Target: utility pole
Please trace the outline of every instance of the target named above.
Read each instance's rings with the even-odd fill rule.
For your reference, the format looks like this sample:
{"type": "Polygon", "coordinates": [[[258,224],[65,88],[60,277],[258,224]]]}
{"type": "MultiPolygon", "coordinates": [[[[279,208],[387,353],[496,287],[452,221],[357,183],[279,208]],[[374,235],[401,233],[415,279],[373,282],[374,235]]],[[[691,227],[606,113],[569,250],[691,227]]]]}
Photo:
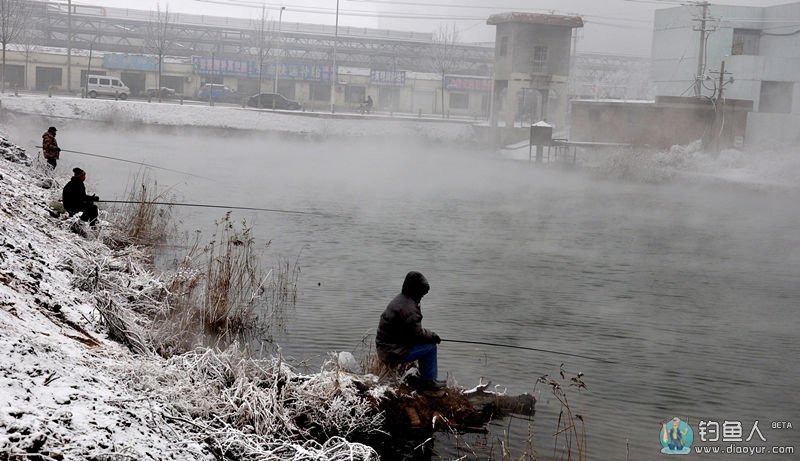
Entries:
{"type": "Polygon", "coordinates": [[[331,114],[335,113],[335,91],[337,76],[337,61],[336,63],[337,55],[338,29],[339,17],[339,0],[337,0],[336,5],[335,33],[334,39],[333,50],[333,67],[331,73],[331,89],[330,100],[331,114]]]}
{"type": "MultiPolygon", "coordinates": [[[[713,153],[718,154],[721,149],[721,138],[724,127],[724,108],[725,104],[724,94],[725,86],[734,82],[732,74],[725,71],[725,63],[724,59],[721,63],[718,86],[714,96],[714,121],[712,126],[711,149],[713,153]],[[726,79],[726,75],[731,77],[726,79]]],[[[717,73],[712,71],[711,73],[717,73]]]]}
{"type": "MultiPolygon", "coordinates": [[[[72,1],[68,0],[68,12],[67,19],[68,23],[67,46],[67,92],[71,91],[71,59],[72,37],[72,1]]],[[[87,78],[88,80],[88,73],[87,78]]]]}
{"type": "MultiPolygon", "coordinates": [[[[283,12],[286,8],[285,6],[281,6],[279,12],[278,35],[278,49],[276,55],[276,67],[275,71],[273,89],[273,93],[278,93],[278,86],[279,76],[281,71],[280,62],[280,54],[283,52],[281,31],[282,17],[283,12]]],[[[275,101],[273,98],[273,106],[275,101]]]]}
{"type": "Polygon", "coordinates": [[[707,26],[711,19],[709,16],[709,8],[710,4],[706,1],[703,1],[696,4],[702,8],[702,17],[694,20],[700,23],[699,27],[695,27],[694,30],[700,32],[699,50],[698,57],[697,70],[695,80],[695,97],[700,97],[702,90],[702,82],[704,78],[705,71],[706,51],[706,45],[708,33],[717,29],[707,26]]]}

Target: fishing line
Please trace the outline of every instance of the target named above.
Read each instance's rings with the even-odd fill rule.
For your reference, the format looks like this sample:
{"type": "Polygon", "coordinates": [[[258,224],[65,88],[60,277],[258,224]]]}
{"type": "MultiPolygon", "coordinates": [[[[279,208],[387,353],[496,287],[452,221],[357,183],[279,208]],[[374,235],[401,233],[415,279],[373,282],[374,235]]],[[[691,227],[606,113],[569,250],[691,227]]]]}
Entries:
{"type": "Polygon", "coordinates": [[[519,349],[533,351],[549,353],[586,359],[610,364],[614,364],[615,362],[604,359],[593,357],[577,354],[530,347],[510,345],[494,343],[474,341],[460,340],[446,339],[442,338],[441,342],[447,342],[478,345],[516,349],[519,349]]]}
{"type": "Polygon", "coordinates": [[[235,210],[257,211],[278,213],[307,215],[332,216],[332,215],[316,212],[276,209],[238,206],[231,206],[208,204],[186,203],[173,202],[139,201],[111,200],[98,200],[98,202],[105,203],[130,204],[140,204],[189,207],[212,208],[235,210]]]}
{"type": "MultiPolygon", "coordinates": [[[[169,171],[198,178],[209,180],[213,179],[206,177],[182,171],[159,166],[147,163],[123,159],[115,157],[79,151],[65,149],[61,149],[60,152],[67,152],[82,155],[113,160],[139,165],[161,170],[169,171]]],[[[38,148],[42,148],[42,146],[35,146],[38,148]]]]}

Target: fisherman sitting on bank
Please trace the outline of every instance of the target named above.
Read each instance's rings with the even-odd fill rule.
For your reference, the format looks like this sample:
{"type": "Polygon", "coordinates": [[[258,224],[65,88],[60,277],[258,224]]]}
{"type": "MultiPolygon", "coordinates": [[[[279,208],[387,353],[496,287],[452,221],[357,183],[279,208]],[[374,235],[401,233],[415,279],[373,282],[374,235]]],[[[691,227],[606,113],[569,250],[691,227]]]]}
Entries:
{"type": "Polygon", "coordinates": [[[381,316],[376,337],[376,348],[379,359],[384,363],[393,367],[403,363],[418,361],[422,378],[421,385],[422,390],[437,390],[445,387],[445,383],[437,379],[438,372],[437,357],[437,345],[442,341],[436,333],[421,327],[422,316],[420,308],[420,302],[423,296],[429,292],[430,286],[423,274],[413,271],[407,274],[402,287],[402,291],[390,302],[381,316]]]}
{"type": "Polygon", "coordinates": [[[98,207],[93,203],[100,199],[97,195],[87,196],[84,184],[87,173],[80,168],[73,168],[74,175],[66,185],[63,190],[62,198],[64,209],[72,216],[77,213],[82,213],[80,217],[82,221],[88,222],[92,228],[96,225],[98,213],[98,207]]]}

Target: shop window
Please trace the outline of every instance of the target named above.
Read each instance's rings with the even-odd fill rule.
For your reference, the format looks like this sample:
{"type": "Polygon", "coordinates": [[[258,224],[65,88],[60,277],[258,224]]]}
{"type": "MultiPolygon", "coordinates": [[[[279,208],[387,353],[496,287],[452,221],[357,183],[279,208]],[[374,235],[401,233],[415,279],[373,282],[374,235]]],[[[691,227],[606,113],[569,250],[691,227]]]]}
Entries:
{"type": "Polygon", "coordinates": [[[465,93],[450,93],[449,98],[449,109],[469,109],[469,94],[465,93]]]}
{"type": "Polygon", "coordinates": [[[366,89],[364,86],[352,85],[348,85],[345,90],[345,96],[346,102],[351,103],[355,103],[359,104],[363,102],[366,98],[366,89]]]}
{"type": "Polygon", "coordinates": [[[310,86],[310,99],[313,101],[329,102],[331,95],[331,87],[330,83],[321,82],[319,83],[312,83],[310,86]]]}

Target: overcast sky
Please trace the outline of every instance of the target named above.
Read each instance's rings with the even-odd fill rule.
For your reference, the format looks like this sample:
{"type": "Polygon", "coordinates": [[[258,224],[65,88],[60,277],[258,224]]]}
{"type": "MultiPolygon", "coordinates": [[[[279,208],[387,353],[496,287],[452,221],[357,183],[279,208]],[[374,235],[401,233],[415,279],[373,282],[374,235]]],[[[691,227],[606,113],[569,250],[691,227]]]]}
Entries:
{"type": "MultiPolygon", "coordinates": [[[[494,41],[494,27],[485,25],[486,18],[492,14],[510,11],[549,12],[560,14],[578,14],[584,17],[587,26],[582,30],[578,46],[579,51],[639,55],[646,56],[650,54],[653,11],[660,8],[680,6],[679,0],[497,0],[490,2],[483,0],[339,0],[339,26],[371,27],[423,32],[432,32],[443,26],[455,23],[461,41],[494,41]]],[[[76,3],[139,9],[155,8],[157,3],[163,8],[168,4],[170,11],[176,12],[254,18],[260,15],[260,5],[265,4],[270,19],[277,19],[279,7],[285,6],[282,22],[303,22],[334,25],[336,16],[336,0],[123,0],[72,0],[76,3]],[[251,4],[257,8],[230,6],[225,4],[251,4]]],[[[791,0],[726,0],[722,4],[749,6],[764,6],[791,3],[791,0]]],[[[697,7],[683,6],[698,11],[697,7]]]]}

